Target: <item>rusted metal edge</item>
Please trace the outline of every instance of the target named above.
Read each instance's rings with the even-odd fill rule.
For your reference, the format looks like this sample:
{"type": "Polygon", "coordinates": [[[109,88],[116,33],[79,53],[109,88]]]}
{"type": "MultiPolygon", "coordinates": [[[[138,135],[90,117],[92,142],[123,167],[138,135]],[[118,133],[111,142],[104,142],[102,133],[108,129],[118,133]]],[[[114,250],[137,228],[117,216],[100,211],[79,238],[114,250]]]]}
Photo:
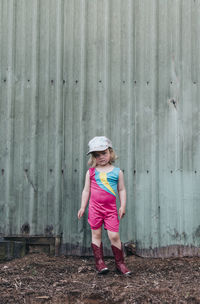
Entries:
{"type": "MultiPolygon", "coordinates": [[[[126,256],[131,255],[135,255],[140,257],[149,258],[156,258],[191,257],[200,257],[200,247],[179,245],[172,245],[163,247],[155,248],[142,249],[137,247],[137,243],[132,242],[128,242],[123,244],[124,252],[126,256]]],[[[93,256],[93,253],[90,247],[86,247],[82,246],[78,243],[77,244],[63,243],[60,237],[54,238],[43,238],[33,237],[27,238],[7,237],[7,240],[18,241],[26,241],[30,245],[49,245],[51,254],[56,255],[64,255],[69,256],[67,255],[82,256],[93,256]]],[[[104,255],[108,257],[113,256],[111,248],[104,246],[104,255]]]]}
{"type": "Polygon", "coordinates": [[[193,246],[175,245],[171,245],[169,246],[151,249],[140,249],[136,248],[136,255],[149,258],[149,257],[154,258],[162,258],[181,257],[192,257],[197,256],[195,257],[200,257],[200,248],[198,247],[193,246]]]}
{"type": "MultiPolygon", "coordinates": [[[[137,244],[128,242],[130,243],[125,243],[123,244],[124,250],[124,252],[126,256],[131,255],[135,255],[140,257],[149,258],[162,258],[183,257],[200,257],[200,249],[199,247],[179,245],[172,245],[164,247],[157,248],[151,249],[141,249],[137,248],[137,244]]],[[[73,245],[73,244],[66,243],[61,245],[60,250],[60,254],[64,255],[87,256],[93,256],[93,254],[91,248],[81,246],[80,244],[73,245]]],[[[108,247],[104,246],[104,255],[110,257],[108,256],[113,256],[111,248],[106,248],[108,247]]]]}

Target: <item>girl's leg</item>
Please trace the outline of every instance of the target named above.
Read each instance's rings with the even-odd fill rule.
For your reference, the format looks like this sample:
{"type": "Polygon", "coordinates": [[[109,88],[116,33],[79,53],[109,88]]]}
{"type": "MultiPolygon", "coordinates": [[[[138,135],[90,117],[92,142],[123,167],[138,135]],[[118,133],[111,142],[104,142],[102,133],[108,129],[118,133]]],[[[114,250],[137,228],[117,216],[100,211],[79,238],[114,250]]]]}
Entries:
{"type": "Polygon", "coordinates": [[[111,245],[112,245],[118,248],[119,249],[121,249],[121,242],[120,237],[118,232],[115,232],[107,230],[108,236],[111,243],[111,245]]]}
{"type": "Polygon", "coordinates": [[[114,255],[116,267],[118,271],[122,274],[127,275],[131,274],[131,272],[126,266],[124,262],[124,258],[122,245],[120,239],[119,233],[118,232],[106,231],[108,232],[108,236],[111,242],[111,247],[114,255]]]}
{"type": "Polygon", "coordinates": [[[101,241],[102,239],[102,228],[100,228],[96,230],[92,230],[92,242],[91,246],[94,254],[96,266],[96,268],[99,274],[104,274],[108,272],[109,271],[104,262],[103,257],[103,246],[101,241]]]}
{"type": "Polygon", "coordinates": [[[92,243],[99,247],[100,247],[102,239],[102,227],[99,227],[101,228],[95,230],[91,230],[92,234],[92,243]]]}

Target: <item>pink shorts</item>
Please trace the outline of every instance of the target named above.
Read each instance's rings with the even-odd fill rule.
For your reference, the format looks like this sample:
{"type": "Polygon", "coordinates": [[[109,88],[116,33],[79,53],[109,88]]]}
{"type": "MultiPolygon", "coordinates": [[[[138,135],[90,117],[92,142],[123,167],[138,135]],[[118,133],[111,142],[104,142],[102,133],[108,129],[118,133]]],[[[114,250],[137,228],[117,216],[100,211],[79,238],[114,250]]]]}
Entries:
{"type": "Polygon", "coordinates": [[[104,229],[114,232],[119,232],[119,221],[117,212],[111,212],[99,210],[94,210],[96,209],[91,206],[89,208],[88,221],[92,230],[96,230],[100,228],[104,223],[104,229]]]}

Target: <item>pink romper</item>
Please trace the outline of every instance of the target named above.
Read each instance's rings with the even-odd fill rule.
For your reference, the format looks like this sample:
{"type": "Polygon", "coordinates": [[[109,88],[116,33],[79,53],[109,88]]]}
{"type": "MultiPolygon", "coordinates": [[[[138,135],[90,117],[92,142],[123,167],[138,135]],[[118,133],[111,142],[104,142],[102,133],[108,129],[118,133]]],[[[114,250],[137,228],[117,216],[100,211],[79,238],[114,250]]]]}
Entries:
{"type": "Polygon", "coordinates": [[[89,206],[88,221],[90,225],[93,230],[99,229],[104,222],[104,229],[115,232],[119,232],[119,222],[117,208],[116,203],[117,187],[120,169],[121,168],[115,168],[110,172],[106,173],[97,171],[94,167],[89,169],[90,179],[90,193],[91,193],[90,197],[89,206]]]}

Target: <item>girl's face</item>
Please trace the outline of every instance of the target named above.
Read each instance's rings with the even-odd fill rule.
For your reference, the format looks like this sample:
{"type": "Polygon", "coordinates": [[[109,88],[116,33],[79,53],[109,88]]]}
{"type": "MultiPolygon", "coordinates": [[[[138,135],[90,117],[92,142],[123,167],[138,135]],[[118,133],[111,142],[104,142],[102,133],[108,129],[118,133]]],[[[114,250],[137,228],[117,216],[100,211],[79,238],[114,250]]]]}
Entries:
{"type": "Polygon", "coordinates": [[[111,150],[107,149],[103,151],[98,151],[93,153],[93,154],[96,159],[96,165],[104,166],[108,164],[110,161],[110,151],[111,150]]]}

